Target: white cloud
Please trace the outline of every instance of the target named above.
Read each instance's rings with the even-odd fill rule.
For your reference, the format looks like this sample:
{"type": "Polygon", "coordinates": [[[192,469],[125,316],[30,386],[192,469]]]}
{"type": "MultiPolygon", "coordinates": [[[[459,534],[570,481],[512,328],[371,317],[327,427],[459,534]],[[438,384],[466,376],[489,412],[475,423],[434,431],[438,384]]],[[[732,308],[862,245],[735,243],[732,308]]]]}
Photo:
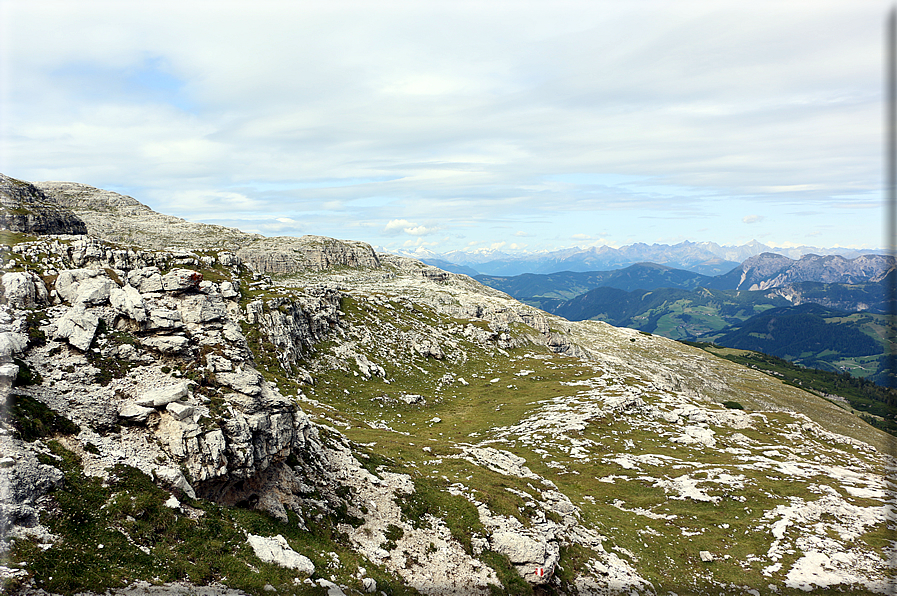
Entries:
{"type": "Polygon", "coordinates": [[[394,234],[400,231],[412,236],[422,236],[434,234],[443,229],[439,226],[427,226],[414,223],[404,219],[390,220],[384,228],[384,232],[394,234]]]}
{"type": "Polygon", "coordinates": [[[747,224],[751,224],[763,221],[766,217],[759,215],[753,214],[751,215],[745,216],[742,218],[742,222],[747,224]]]}
{"type": "Polygon", "coordinates": [[[386,231],[391,231],[402,230],[405,228],[413,227],[417,225],[408,221],[404,219],[397,219],[395,220],[390,220],[383,229],[386,231]]]}
{"type": "Polygon", "coordinates": [[[212,13],[204,3],[162,1],[151,3],[73,3],[49,1],[4,3],[3,77],[17,85],[0,85],[0,172],[30,180],[72,180],[125,192],[157,209],[191,219],[208,213],[289,212],[312,232],[379,242],[390,235],[422,236],[463,227],[468,238],[453,240],[457,249],[470,240],[489,245],[500,228],[542,244],[569,238],[570,229],[612,229],[618,237],[657,237],[638,216],[677,219],[676,235],[724,243],[736,235],[739,209],[725,205],[732,200],[762,201],[766,226],[784,242],[794,233],[781,213],[799,201],[833,224],[823,236],[830,243],[862,243],[880,213],[880,34],[885,2],[782,3],[778,2],[708,4],[706,0],[564,3],[562,11],[550,3],[385,3],[262,2],[251,11],[236,3],[220,3],[212,13]],[[359,228],[359,220],[388,224],[359,228]]]}
{"type": "Polygon", "coordinates": [[[276,218],[276,221],[286,224],[292,224],[296,223],[296,221],[290,218],[286,217],[282,217],[280,218],[276,218]]]}

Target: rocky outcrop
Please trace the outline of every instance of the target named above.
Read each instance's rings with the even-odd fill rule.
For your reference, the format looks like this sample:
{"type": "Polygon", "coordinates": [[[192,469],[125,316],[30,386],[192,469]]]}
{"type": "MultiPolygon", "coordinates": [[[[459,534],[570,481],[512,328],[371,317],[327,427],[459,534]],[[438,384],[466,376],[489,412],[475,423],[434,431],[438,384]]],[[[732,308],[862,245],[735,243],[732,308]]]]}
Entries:
{"type": "Polygon", "coordinates": [[[34,186],[44,192],[54,203],[75,213],[87,226],[81,234],[89,233],[93,237],[127,246],[137,246],[154,249],[185,248],[192,250],[203,248],[215,250],[235,250],[258,236],[219,226],[189,222],[183,219],[158,213],[131,197],[81,184],[68,182],[35,182],[34,186]]]}
{"type": "Polygon", "coordinates": [[[322,287],[310,287],[300,294],[265,301],[259,300],[249,303],[246,307],[246,320],[251,325],[256,325],[260,334],[275,350],[276,358],[283,369],[290,374],[296,371],[300,361],[312,351],[314,345],[328,335],[339,321],[340,292],[332,288],[322,287]]]}
{"type": "Polygon", "coordinates": [[[318,236],[308,236],[297,238],[283,237],[259,239],[237,251],[237,256],[259,273],[283,275],[306,270],[321,270],[337,267],[366,268],[380,268],[380,263],[376,254],[370,245],[361,242],[339,240],[318,236]]]}
{"type": "Polygon", "coordinates": [[[0,231],[4,230],[34,234],[87,234],[87,225],[70,210],[59,205],[34,185],[0,174],[0,231]]]}

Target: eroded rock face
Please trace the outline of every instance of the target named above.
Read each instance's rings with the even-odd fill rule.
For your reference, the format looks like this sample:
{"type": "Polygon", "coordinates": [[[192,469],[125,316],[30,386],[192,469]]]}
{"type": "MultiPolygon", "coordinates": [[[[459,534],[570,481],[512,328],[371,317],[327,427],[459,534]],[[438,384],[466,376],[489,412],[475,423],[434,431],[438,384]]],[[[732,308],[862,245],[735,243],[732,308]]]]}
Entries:
{"type": "Polygon", "coordinates": [[[307,270],[322,270],[334,267],[371,268],[379,268],[380,264],[376,254],[370,245],[361,242],[339,240],[318,236],[304,236],[300,238],[270,238],[260,239],[237,251],[237,256],[259,273],[276,274],[287,274],[307,270]]]}
{"type": "Polygon", "coordinates": [[[86,224],[70,210],[54,203],[52,199],[34,185],[0,174],[0,230],[5,230],[35,234],[69,234],[80,235],[88,233],[86,224]]]}
{"type": "Polygon", "coordinates": [[[246,306],[246,318],[248,323],[258,326],[260,331],[275,349],[276,356],[284,370],[291,372],[295,370],[300,360],[309,353],[314,345],[328,335],[339,319],[340,292],[332,288],[307,288],[304,294],[288,298],[281,298],[264,301],[254,301],[246,306]]]}

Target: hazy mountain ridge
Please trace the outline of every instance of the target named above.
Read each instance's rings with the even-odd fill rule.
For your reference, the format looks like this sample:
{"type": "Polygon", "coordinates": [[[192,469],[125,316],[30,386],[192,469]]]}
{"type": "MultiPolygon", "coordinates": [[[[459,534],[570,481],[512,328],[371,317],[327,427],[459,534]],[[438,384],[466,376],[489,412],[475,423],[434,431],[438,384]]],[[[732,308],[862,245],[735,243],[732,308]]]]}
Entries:
{"type": "Polygon", "coordinates": [[[427,251],[419,253],[401,253],[438,266],[437,261],[470,268],[483,275],[510,276],[528,273],[555,273],[565,271],[579,272],[618,269],[644,262],[649,262],[711,276],[727,273],[749,258],[766,253],[778,254],[795,260],[809,254],[822,255],[838,255],[848,259],[883,252],[875,249],[826,248],[804,246],[783,248],[776,248],[762,244],[755,240],[741,246],[721,246],[712,242],[695,242],[685,241],[674,245],[637,243],[617,248],[602,246],[581,248],[577,247],[545,252],[527,253],[503,253],[499,250],[472,252],[455,251],[443,254],[427,251]]]}
{"type": "Polygon", "coordinates": [[[478,281],[506,292],[519,299],[532,302],[536,299],[571,299],[599,287],[609,287],[626,291],[653,290],[663,288],[690,289],[704,288],[723,290],[773,290],[796,305],[805,302],[814,301],[845,310],[872,310],[884,313],[885,292],[884,279],[895,272],[895,257],[880,255],[862,255],[853,259],[836,256],[806,255],[796,260],[771,253],[764,253],[748,259],[742,264],[723,275],[707,276],[651,263],[639,263],[619,270],[583,272],[563,272],[552,274],[524,274],[517,276],[475,276],[478,281]],[[835,298],[827,298],[824,288],[835,298]]]}
{"type": "MultiPolygon", "coordinates": [[[[149,249],[81,235],[34,235],[26,232],[4,233],[0,302],[0,378],[9,411],[0,422],[0,521],[0,580],[5,590],[20,594],[244,594],[477,594],[739,594],[771,590],[789,596],[828,588],[858,594],[891,592],[897,569],[883,535],[895,522],[887,491],[893,479],[895,439],[863,423],[853,412],[776,379],[664,338],[591,321],[571,322],[522,304],[469,278],[352,243],[314,237],[282,247],[259,243],[254,263],[278,263],[276,276],[254,271],[249,261],[203,237],[201,248],[149,249]]],[[[115,235],[118,217],[83,213],[88,225],[115,235]]],[[[149,220],[145,235],[163,243],[169,233],[149,220]]]]}

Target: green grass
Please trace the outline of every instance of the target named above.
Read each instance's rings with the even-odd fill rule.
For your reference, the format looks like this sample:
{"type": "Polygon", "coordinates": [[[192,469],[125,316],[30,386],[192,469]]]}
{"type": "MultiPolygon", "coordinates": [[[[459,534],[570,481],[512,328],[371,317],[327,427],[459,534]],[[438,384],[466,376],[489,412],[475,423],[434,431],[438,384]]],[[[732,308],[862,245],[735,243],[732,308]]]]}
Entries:
{"type": "Polygon", "coordinates": [[[38,439],[60,434],[74,434],[80,431],[79,427],[68,419],[58,414],[42,403],[29,396],[14,392],[9,395],[8,408],[4,417],[13,427],[20,438],[27,442],[32,442],[38,439]]]}

